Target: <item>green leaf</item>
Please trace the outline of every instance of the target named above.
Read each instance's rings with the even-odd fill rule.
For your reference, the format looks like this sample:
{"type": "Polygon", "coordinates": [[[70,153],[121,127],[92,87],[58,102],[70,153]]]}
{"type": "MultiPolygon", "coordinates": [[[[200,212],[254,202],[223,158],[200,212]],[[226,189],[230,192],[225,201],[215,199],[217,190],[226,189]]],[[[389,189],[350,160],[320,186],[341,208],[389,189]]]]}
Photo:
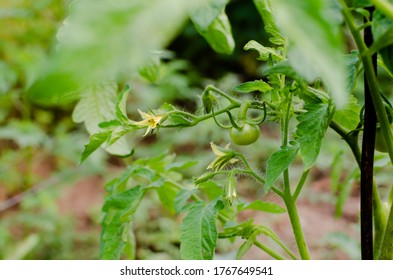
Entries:
{"type": "Polygon", "coordinates": [[[372,3],[368,0],[353,0],[351,6],[355,8],[362,7],[368,7],[372,6],[372,3]]]}
{"type": "Polygon", "coordinates": [[[122,92],[119,95],[117,99],[116,106],[116,115],[117,119],[123,123],[128,123],[128,119],[126,107],[127,103],[127,99],[130,88],[129,85],[126,85],[122,92]]]}
{"type": "Polygon", "coordinates": [[[270,85],[267,83],[261,80],[256,80],[254,81],[246,82],[234,87],[234,88],[236,91],[248,93],[249,92],[258,91],[263,93],[271,90],[272,89],[270,85]]]}
{"type": "Polygon", "coordinates": [[[162,186],[156,189],[158,195],[162,204],[169,212],[174,214],[176,212],[175,205],[175,199],[177,195],[178,191],[179,190],[170,183],[166,182],[162,184],[162,186]]]}
{"type": "Polygon", "coordinates": [[[104,143],[105,143],[110,136],[111,132],[109,131],[104,131],[91,135],[90,138],[89,143],[85,145],[84,149],[81,156],[80,163],[84,162],[91,154],[95,151],[104,143]]]}
{"type": "Polygon", "coordinates": [[[269,76],[275,74],[282,74],[291,79],[302,82],[303,80],[302,78],[293,68],[286,60],[264,70],[262,74],[266,76],[269,76]]]}
{"type": "Polygon", "coordinates": [[[243,206],[240,211],[246,210],[250,209],[260,211],[272,213],[278,213],[276,214],[284,213],[287,211],[286,210],[280,206],[276,204],[271,202],[267,202],[259,200],[256,200],[251,203],[243,206]]]}
{"type": "Polygon", "coordinates": [[[167,172],[176,171],[181,171],[191,167],[199,163],[197,162],[199,161],[186,161],[182,162],[175,162],[171,163],[165,167],[167,172]]]}
{"type": "Polygon", "coordinates": [[[189,16],[190,16],[194,24],[198,26],[198,28],[202,31],[206,31],[209,27],[225,8],[226,5],[228,4],[229,0],[217,0],[213,1],[205,1],[205,3],[199,7],[194,9],[189,12],[189,16]]]}
{"type": "Polygon", "coordinates": [[[343,41],[339,29],[341,22],[325,10],[329,8],[327,0],[305,0],[301,1],[279,0],[271,1],[277,24],[286,36],[291,44],[288,53],[289,63],[303,76],[310,77],[310,74],[319,76],[325,81],[328,88],[338,107],[344,105],[347,97],[345,75],[345,69],[342,58],[343,46],[343,41]]]}
{"type": "Polygon", "coordinates": [[[264,24],[265,31],[271,35],[272,36],[269,40],[273,43],[277,45],[286,45],[286,41],[285,37],[281,34],[278,28],[274,19],[273,13],[271,9],[270,1],[268,0],[253,0],[254,4],[263,20],[264,24]]]}
{"type": "Polygon", "coordinates": [[[216,225],[216,217],[217,211],[215,203],[206,205],[201,202],[195,202],[193,206],[189,211],[187,215],[183,220],[181,227],[180,241],[181,241],[180,250],[181,258],[183,259],[198,260],[209,260],[213,259],[218,236],[216,225]]]}
{"type": "Polygon", "coordinates": [[[140,67],[138,71],[141,76],[147,80],[152,83],[155,83],[159,81],[161,74],[160,63],[160,59],[158,55],[156,55],[156,56],[150,59],[141,67],[140,67]]]}
{"type": "Polygon", "coordinates": [[[336,110],[333,117],[333,121],[334,121],[344,128],[345,128],[351,131],[355,129],[360,121],[359,117],[361,109],[361,107],[359,104],[358,100],[352,95],[350,95],[350,97],[349,102],[345,108],[336,110]]]}
{"type": "MultiPolygon", "coordinates": [[[[199,25],[194,22],[194,24],[197,30],[206,40],[213,50],[217,52],[217,53],[228,54],[228,55],[232,53],[235,47],[235,42],[232,35],[231,26],[228,18],[226,14],[224,8],[216,19],[209,25],[207,29],[201,29],[199,25]]],[[[193,17],[190,18],[193,20],[193,17]]]]}
{"type": "Polygon", "coordinates": [[[280,150],[276,152],[271,155],[267,162],[267,166],[265,186],[266,191],[270,190],[270,189],[281,174],[285,170],[286,170],[296,157],[297,153],[299,149],[299,145],[297,144],[293,146],[282,146],[280,150]]]}
{"type": "Polygon", "coordinates": [[[192,197],[191,196],[197,192],[197,189],[190,189],[192,190],[182,189],[184,190],[180,190],[176,195],[174,202],[174,206],[176,213],[178,213],[182,212],[186,205],[188,200],[192,197]]]}
{"type": "Polygon", "coordinates": [[[338,194],[335,209],[335,215],[337,218],[342,217],[344,211],[344,207],[350,195],[353,188],[353,182],[354,182],[357,177],[358,179],[359,173],[358,168],[355,168],[350,172],[346,175],[345,179],[339,184],[338,185],[338,194]]]}
{"type": "Polygon", "coordinates": [[[370,48],[370,51],[375,52],[380,50],[388,46],[393,44],[393,21],[387,17],[382,13],[378,10],[373,11],[373,18],[371,28],[372,26],[372,31],[374,42],[370,48]]]}
{"type": "Polygon", "coordinates": [[[236,257],[237,261],[238,260],[245,255],[253,245],[256,240],[257,235],[258,233],[256,232],[247,238],[247,239],[239,248],[236,257]]]}
{"type": "Polygon", "coordinates": [[[359,65],[360,65],[359,53],[356,49],[356,51],[351,51],[351,53],[345,55],[346,68],[347,76],[347,89],[352,93],[354,89],[356,82],[356,77],[357,79],[359,65]]]}
{"type": "MultiPolygon", "coordinates": [[[[109,82],[95,85],[90,87],[84,91],[79,101],[75,107],[72,117],[75,123],[79,123],[83,122],[85,124],[86,128],[91,135],[101,132],[99,126],[100,123],[110,121],[116,118],[116,110],[120,111],[120,108],[116,109],[116,95],[117,87],[114,82],[109,82]]],[[[126,139],[118,137],[117,136],[116,143],[109,146],[106,149],[109,153],[123,156],[130,154],[131,149],[126,139]]]]}
{"type": "Polygon", "coordinates": [[[302,156],[305,167],[305,169],[309,169],[315,162],[318,156],[323,138],[330,122],[332,109],[330,105],[326,103],[322,103],[314,104],[310,103],[305,106],[307,112],[300,114],[297,118],[299,122],[297,126],[295,138],[297,139],[300,145],[300,152],[302,156]]]}
{"type": "Polygon", "coordinates": [[[237,236],[244,237],[248,237],[251,232],[254,228],[253,221],[251,218],[249,221],[243,222],[242,223],[227,227],[228,226],[225,227],[223,232],[219,233],[219,238],[221,239],[228,238],[232,238],[237,236]]]}
{"type": "Polygon", "coordinates": [[[286,59],[280,55],[275,49],[269,47],[265,47],[259,43],[253,40],[251,40],[244,46],[244,50],[248,51],[249,50],[256,50],[259,54],[258,60],[266,61],[269,59],[270,55],[274,60],[279,61],[286,59]]]}
{"type": "Polygon", "coordinates": [[[219,186],[216,182],[212,181],[206,181],[199,184],[198,185],[198,189],[204,190],[210,201],[216,199],[221,196],[222,192],[223,192],[222,187],[219,186]]]}
{"type": "Polygon", "coordinates": [[[57,36],[56,51],[52,52],[39,74],[37,79],[28,92],[28,98],[34,102],[47,104],[61,101],[68,102],[78,97],[78,90],[85,87],[112,77],[117,80],[138,69],[151,56],[151,52],[165,48],[177,34],[187,18],[188,10],[206,1],[152,0],[115,0],[85,0],[83,1],[74,1],[70,8],[70,14],[59,31],[57,36]]]}
{"type": "Polygon", "coordinates": [[[343,168],[344,160],[343,155],[344,157],[344,153],[343,149],[339,149],[337,153],[335,155],[333,159],[331,164],[330,181],[330,185],[332,194],[334,194],[337,192],[340,180],[345,169],[343,168]]]}
{"type": "Polygon", "coordinates": [[[138,186],[117,194],[112,194],[106,198],[103,208],[105,215],[102,222],[102,228],[100,246],[100,255],[101,259],[119,259],[127,241],[128,232],[130,229],[130,224],[132,220],[132,217],[143,197],[144,192],[140,186],[138,186]]]}

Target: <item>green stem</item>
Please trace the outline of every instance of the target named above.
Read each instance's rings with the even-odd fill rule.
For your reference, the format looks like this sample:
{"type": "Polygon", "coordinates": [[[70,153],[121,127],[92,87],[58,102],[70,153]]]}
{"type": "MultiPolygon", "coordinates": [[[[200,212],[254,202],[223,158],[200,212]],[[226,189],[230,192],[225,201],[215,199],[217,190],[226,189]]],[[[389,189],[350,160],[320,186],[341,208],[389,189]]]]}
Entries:
{"type": "MultiPolygon", "coordinates": [[[[283,173],[284,184],[284,188],[283,199],[286,206],[289,217],[292,227],[297,245],[301,258],[305,260],[309,260],[310,256],[301,225],[299,216],[296,205],[295,198],[291,194],[290,184],[289,177],[289,172],[287,168],[283,173]]],[[[288,145],[289,124],[291,101],[291,95],[287,95],[289,96],[287,101],[288,103],[285,114],[282,121],[282,130],[283,134],[282,139],[282,145],[284,146],[288,145]]]]}
{"type": "Polygon", "coordinates": [[[300,255],[303,260],[307,260],[311,259],[302,229],[297,209],[296,204],[294,200],[291,196],[284,196],[284,201],[286,206],[293,230],[300,255]]]}
{"type": "Polygon", "coordinates": [[[375,180],[373,182],[373,206],[374,228],[374,259],[378,259],[381,252],[383,239],[384,235],[384,231],[386,227],[386,215],[384,210],[384,206],[382,204],[377,186],[375,180]]]}
{"type": "Polygon", "coordinates": [[[374,4],[376,8],[380,11],[385,15],[393,20],[393,6],[389,1],[385,0],[370,0],[370,2],[374,4]]]}
{"type": "Polygon", "coordinates": [[[382,244],[381,248],[381,252],[379,258],[381,260],[392,260],[393,258],[393,207],[391,207],[386,227],[382,244]]]}
{"type": "Polygon", "coordinates": [[[357,137],[353,136],[350,135],[354,135],[344,129],[334,121],[332,121],[329,125],[335,132],[339,134],[342,138],[349,146],[356,160],[359,167],[360,167],[361,161],[361,155],[360,148],[357,141],[357,137]]]}
{"type": "Polygon", "coordinates": [[[278,260],[285,260],[287,259],[280,254],[271,249],[263,244],[259,241],[255,241],[254,244],[255,245],[259,248],[264,251],[268,254],[274,258],[278,260]]]}
{"type": "Polygon", "coordinates": [[[233,104],[240,104],[240,101],[230,96],[223,91],[217,88],[212,85],[208,85],[205,89],[205,91],[213,91],[227,99],[233,104]]]}
{"type": "Polygon", "coordinates": [[[298,196],[300,193],[308,176],[310,169],[306,169],[308,170],[303,171],[302,175],[300,179],[293,195],[293,199],[296,201],[298,196]]]}

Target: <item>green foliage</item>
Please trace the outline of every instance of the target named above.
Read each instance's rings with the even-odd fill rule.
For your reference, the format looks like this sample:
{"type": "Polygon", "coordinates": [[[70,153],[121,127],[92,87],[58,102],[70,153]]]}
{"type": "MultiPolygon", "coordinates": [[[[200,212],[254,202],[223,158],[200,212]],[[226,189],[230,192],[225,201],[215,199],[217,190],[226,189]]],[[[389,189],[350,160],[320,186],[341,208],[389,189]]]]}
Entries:
{"type": "MultiPolygon", "coordinates": [[[[100,147],[122,159],[109,159],[126,170],[105,184],[107,193],[102,208],[100,257],[104,259],[150,258],[139,246],[145,242],[150,249],[166,256],[187,259],[211,260],[223,251],[220,239],[228,239],[230,250],[237,249],[236,258],[241,259],[254,245],[274,259],[311,259],[297,208],[297,201],[311,169],[317,162],[329,125],[348,144],[357,162],[361,159],[359,139],[369,137],[363,134],[363,99],[359,97],[358,76],[365,71],[377,110],[381,98],[370,56],[378,52],[388,73],[392,71],[392,22],[387,11],[380,7],[374,11],[372,17],[366,8],[371,6],[370,1],[284,0],[253,0],[255,12],[263,20],[266,38],[256,35],[247,39],[243,50],[257,52],[256,61],[250,61],[253,53],[249,52],[240,58],[246,73],[216,81],[201,78],[205,73],[194,75],[192,63],[165,49],[177,35],[189,17],[195,29],[184,31],[199,33],[216,53],[231,55],[236,45],[231,24],[236,21],[229,0],[203,1],[160,0],[148,1],[104,1],[78,0],[70,6],[69,13],[57,33],[57,39],[49,55],[44,55],[51,45],[22,31],[1,31],[12,43],[0,43],[0,122],[18,116],[20,120],[12,120],[0,128],[0,143],[9,149],[0,156],[2,161],[0,178],[12,186],[12,193],[20,185],[24,188],[36,181],[32,167],[27,176],[13,180],[6,177],[16,173],[10,167],[21,162],[34,163],[34,155],[52,146],[52,134],[67,142],[53,150],[63,161],[59,165],[75,164],[72,137],[65,139],[64,134],[75,128],[67,122],[64,128],[51,129],[50,124],[58,121],[58,113],[53,116],[45,110],[54,104],[68,110],[74,105],[72,121],[83,124],[91,137],[81,153],[80,162],[86,162],[100,147]],[[295,255],[267,224],[268,218],[257,224],[252,220],[244,221],[244,216],[256,211],[268,215],[285,213],[291,223],[299,256],[295,255]],[[348,25],[359,49],[344,51],[343,23],[348,25]],[[359,32],[371,25],[375,43],[367,49],[359,32]],[[280,126],[280,148],[269,140],[270,130],[280,126]],[[23,92],[29,101],[42,107],[31,108],[19,96],[23,92]],[[26,150],[17,157],[10,150],[13,145],[26,150]],[[365,23],[358,26],[352,13],[365,18],[365,23]],[[280,202],[271,202],[268,192],[273,192],[280,202]],[[15,46],[27,44],[26,49],[14,51],[15,46]],[[228,129],[235,148],[228,145],[228,129]],[[170,238],[165,237],[159,230],[170,232],[170,238]],[[240,246],[235,242],[238,237],[244,240],[240,246]],[[203,91],[199,88],[208,82],[216,85],[207,85],[203,91]],[[249,190],[258,195],[245,197],[249,190]],[[43,120],[38,125],[29,119],[43,120]],[[206,152],[210,140],[211,153],[206,152]],[[67,152],[58,152],[63,146],[67,152]],[[251,144],[250,148],[238,147],[251,144]]],[[[334,156],[331,174],[332,193],[336,196],[336,216],[341,216],[354,182],[358,180],[358,169],[352,166],[343,169],[345,152],[334,156]]],[[[22,238],[11,254],[9,248],[1,257],[28,258],[35,249],[46,242],[35,230],[22,238]]],[[[383,236],[382,256],[391,256],[392,241],[389,234],[393,221],[388,221],[386,226],[375,214],[376,238],[381,245],[383,236]]],[[[25,1],[33,6],[31,10],[9,8],[12,23],[20,18],[36,19],[34,14],[51,6],[55,1],[37,1],[32,3],[25,1]]],[[[6,246],[11,235],[0,227],[0,247],[6,246]]],[[[330,244],[343,247],[346,239],[341,236],[332,238],[330,244]]],[[[375,213],[381,213],[381,196],[375,194],[375,213]]],[[[41,23],[45,34],[54,33],[56,29],[41,23]]],[[[48,232],[53,235],[67,227],[65,223],[48,232]]],[[[54,18],[62,18],[62,12],[50,7],[54,18]]],[[[378,115],[380,125],[386,133],[386,120],[378,115]]],[[[73,239],[67,235],[65,244],[58,245],[63,248],[73,239]]],[[[384,136],[385,144],[391,144],[391,138],[384,136]]],[[[354,244],[345,249],[354,252],[354,244]]]]}
{"type": "Polygon", "coordinates": [[[283,146],[280,150],[276,152],[271,155],[267,162],[266,178],[265,187],[266,191],[270,190],[270,189],[278,178],[282,173],[283,171],[287,169],[294,160],[296,156],[299,149],[299,145],[293,142],[291,146],[283,146]]]}
{"type": "Polygon", "coordinates": [[[206,40],[212,48],[214,50],[219,53],[227,54],[231,54],[234,50],[235,44],[232,34],[231,27],[229,20],[225,12],[225,7],[228,2],[227,0],[221,0],[219,1],[209,1],[211,2],[191,11],[190,13],[190,17],[194,24],[197,30],[206,40]]]}
{"type": "Polygon", "coordinates": [[[236,90],[236,91],[248,93],[249,92],[258,91],[262,93],[264,93],[271,90],[272,89],[270,85],[267,83],[261,80],[255,80],[257,81],[252,81],[243,83],[233,88],[236,90]]]}
{"type": "Polygon", "coordinates": [[[206,260],[213,259],[213,258],[218,236],[215,216],[217,215],[217,211],[222,204],[213,201],[212,203],[205,205],[204,203],[198,202],[191,206],[188,213],[184,219],[181,228],[181,237],[180,235],[181,244],[180,251],[182,259],[206,260]]]}
{"type": "Polygon", "coordinates": [[[289,41],[293,46],[289,48],[288,57],[289,61],[293,68],[310,82],[314,81],[317,77],[322,77],[335,101],[337,106],[344,106],[347,97],[345,87],[346,83],[342,58],[342,52],[343,46],[342,39],[338,31],[340,22],[335,21],[325,13],[328,1],[322,0],[292,1],[280,0],[271,2],[276,13],[276,18],[278,26],[283,30],[289,41]],[[319,54],[324,52],[324,56],[319,54]]]}
{"type": "Polygon", "coordinates": [[[105,0],[98,3],[90,1],[76,1],[72,6],[69,16],[58,33],[59,46],[57,51],[51,55],[50,61],[40,72],[39,77],[29,90],[29,98],[33,101],[39,103],[63,103],[71,101],[79,96],[79,90],[91,84],[107,80],[134,71],[144,63],[150,56],[152,51],[160,49],[170,42],[177,32],[186,17],[188,5],[185,1],[172,0],[158,1],[135,1],[131,2],[123,0],[114,2],[105,0]],[[137,40],[137,44],[133,43],[137,40]]]}
{"type": "Polygon", "coordinates": [[[299,143],[300,147],[300,152],[302,156],[304,163],[306,169],[310,169],[315,162],[318,156],[323,138],[326,131],[329,125],[332,114],[332,108],[330,104],[322,103],[317,104],[307,104],[304,108],[308,111],[299,115],[298,118],[299,123],[296,130],[296,138],[299,143]]]}

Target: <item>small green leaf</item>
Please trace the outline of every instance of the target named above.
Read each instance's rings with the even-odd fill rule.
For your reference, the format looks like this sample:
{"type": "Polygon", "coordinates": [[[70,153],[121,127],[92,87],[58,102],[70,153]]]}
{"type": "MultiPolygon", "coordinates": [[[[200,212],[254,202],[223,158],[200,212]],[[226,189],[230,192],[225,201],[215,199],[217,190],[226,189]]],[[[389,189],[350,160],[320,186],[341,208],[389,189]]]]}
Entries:
{"type": "Polygon", "coordinates": [[[112,131],[104,131],[99,133],[93,134],[90,138],[89,143],[85,145],[84,150],[81,156],[80,162],[82,163],[83,162],[96,150],[104,143],[105,143],[110,136],[111,132],[112,131]]]}
{"type": "Polygon", "coordinates": [[[162,204],[169,212],[173,214],[176,212],[175,205],[175,199],[177,195],[178,191],[179,190],[170,183],[166,182],[162,184],[162,186],[156,189],[158,195],[162,204]]]}
{"type": "Polygon", "coordinates": [[[126,111],[127,99],[130,88],[129,85],[126,85],[122,92],[119,95],[117,99],[116,106],[116,115],[117,119],[123,123],[127,123],[128,121],[127,113],[126,111]]]}
{"type": "Polygon", "coordinates": [[[302,78],[293,68],[287,61],[284,61],[277,64],[276,64],[272,67],[270,67],[264,70],[262,74],[266,76],[269,76],[275,74],[282,74],[289,78],[290,78],[297,81],[301,81],[303,80],[302,78]]]}
{"type": "Polygon", "coordinates": [[[248,238],[239,248],[236,257],[237,260],[241,259],[250,249],[253,245],[256,240],[257,234],[257,232],[255,232],[255,233],[248,237],[248,238]]]}
{"type": "Polygon", "coordinates": [[[271,202],[267,202],[259,200],[256,200],[251,203],[242,207],[241,210],[241,211],[249,209],[266,212],[273,213],[278,213],[276,214],[284,213],[287,211],[286,210],[280,206],[276,204],[271,202]]]}
{"type": "Polygon", "coordinates": [[[266,61],[269,59],[270,55],[274,60],[279,61],[284,60],[284,56],[283,58],[275,49],[269,47],[265,47],[259,43],[253,40],[251,40],[244,46],[244,50],[248,51],[249,50],[256,50],[259,54],[258,60],[266,61]]]}
{"type": "Polygon", "coordinates": [[[336,110],[333,117],[333,120],[341,126],[351,131],[355,129],[359,123],[360,119],[359,118],[361,107],[359,104],[358,100],[352,95],[350,95],[350,97],[349,102],[345,108],[336,110]]]}
{"type": "Polygon", "coordinates": [[[267,162],[267,166],[265,186],[266,192],[270,189],[281,174],[285,170],[289,167],[289,166],[294,160],[296,156],[300,146],[296,144],[295,146],[282,146],[280,150],[276,152],[271,155],[267,162]]]}
{"type": "Polygon", "coordinates": [[[191,167],[199,163],[196,161],[185,161],[183,162],[176,162],[170,163],[170,164],[166,166],[166,171],[168,172],[180,170],[181,171],[191,167]]]}
{"type": "Polygon", "coordinates": [[[181,226],[180,242],[181,241],[180,249],[181,259],[200,260],[209,260],[213,259],[218,236],[216,225],[216,216],[217,212],[216,203],[212,203],[207,205],[201,202],[195,202],[184,219],[181,226]]]}
{"type": "MultiPolygon", "coordinates": [[[[85,125],[88,132],[92,135],[100,132],[99,123],[111,121],[116,118],[117,112],[121,110],[116,108],[116,95],[117,87],[116,83],[112,81],[94,85],[84,90],[80,99],[74,109],[72,117],[74,122],[79,123],[83,122],[85,125]]],[[[131,148],[125,138],[121,139],[117,138],[115,143],[111,145],[106,148],[107,152],[117,155],[127,155],[131,153],[131,148]]]]}
{"type": "Polygon", "coordinates": [[[323,79],[335,101],[337,106],[344,106],[347,96],[345,76],[345,68],[342,58],[342,54],[344,46],[340,31],[340,27],[341,21],[337,18],[335,13],[328,13],[327,10],[331,8],[330,1],[320,0],[305,0],[299,1],[279,0],[275,0],[271,2],[277,24],[279,27],[288,38],[289,44],[288,55],[289,61],[295,70],[305,77],[311,78],[311,75],[320,77],[323,79]]]}
{"type": "Polygon", "coordinates": [[[141,76],[147,80],[152,83],[157,83],[159,80],[161,75],[160,66],[160,60],[158,56],[148,60],[143,66],[139,68],[139,71],[138,71],[141,76]]]}
{"type": "Polygon", "coordinates": [[[205,3],[196,8],[190,10],[189,14],[194,24],[197,25],[200,30],[205,31],[206,31],[216,18],[220,15],[222,11],[225,7],[228,4],[229,0],[216,0],[214,1],[205,1],[205,3]]]}
{"type": "Polygon", "coordinates": [[[347,89],[352,93],[354,89],[356,82],[356,77],[357,79],[359,65],[360,65],[359,53],[356,49],[356,51],[351,51],[351,53],[345,55],[346,68],[347,76],[347,89]]]}
{"type": "Polygon", "coordinates": [[[251,218],[250,220],[229,227],[225,227],[223,232],[219,233],[219,238],[221,239],[228,238],[232,238],[238,236],[242,237],[249,236],[250,230],[251,232],[254,228],[253,221],[251,218]]]}
{"type": "Polygon", "coordinates": [[[236,91],[248,93],[249,92],[258,91],[263,93],[271,90],[272,89],[271,86],[267,83],[261,80],[258,80],[254,81],[246,82],[234,87],[234,88],[236,91]]]}
{"type": "Polygon", "coordinates": [[[123,192],[115,194],[112,194],[106,198],[103,208],[105,215],[102,222],[102,228],[100,246],[100,255],[101,259],[119,259],[126,243],[128,239],[126,237],[130,228],[130,224],[132,220],[132,217],[143,197],[144,192],[140,186],[138,186],[123,192]]]}
{"type": "Polygon", "coordinates": [[[176,213],[178,213],[182,212],[187,203],[187,202],[191,197],[191,196],[197,192],[197,189],[193,189],[189,190],[185,189],[181,189],[176,195],[174,202],[174,206],[176,213]]]}
{"type": "Polygon", "coordinates": [[[299,122],[297,126],[295,138],[297,139],[300,145],[300,152],[302,156],[305,167],[305,169],[309,169],[315,162],[318,156],[322,142],[324,136],[330,122],[331,117],[332,113],[332,109],[330,105],[326,103],[322,103],[314,104],[310,103],[305,106],[307,112],[300,114],[297,118],[299,122]]]}
{"type": "Polygon", "coordinates": [[[269,40],[273,43],[277,45],[286,45],[286,41],[285,37],[281,34],[278,28],[274,19],[269,0],[253,0],[254,4],[263,20],[264,24],[265,31],[271,35],[272,36],[269,40]]]}
{"type": "Polygon", "coordinates": [[[372,3],[368,0],[353,0],[352,3],[352,7],[356,8],[361,7],[368,7],[372,6],[372,3]]]}
{"type": "Polygon", "coordinates": [[[371,28],[372,26],[372,31],[374,42],[370,48],[370,51],[376,52],[388,46],[393,44],[393,21],[385,16],[385,15],[378,10],[373,11],[373,18],[371,28]]]}
{"type": "Polygon", "coordinates": [[[232,35],[231,25],[227,16],[224,8],[217,18],[211,23],[207,29],[203,30],[194,22],[194,24],[197,30],[206,40],[212,48],[216,52],[224,54],[228,54],[228,55],[232,53],[235,47],[235,42],[232,35]]]}

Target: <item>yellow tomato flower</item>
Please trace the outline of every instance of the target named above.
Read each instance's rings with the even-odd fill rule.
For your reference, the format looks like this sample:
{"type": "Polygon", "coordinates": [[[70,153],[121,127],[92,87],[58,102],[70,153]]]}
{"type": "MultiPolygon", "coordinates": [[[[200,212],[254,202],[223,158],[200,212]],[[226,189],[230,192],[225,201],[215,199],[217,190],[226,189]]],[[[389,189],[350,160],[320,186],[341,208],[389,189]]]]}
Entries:
{"type": "Polygon", "coordinates": [[[147,129],[144,135],[142,136],[145,136],[155,129],[160,123],[164,117],[163,115],[159,115],[149,114],[142,111],[138,109],[138,111],[142,118],[142,121],[136,122],[135,121],[135,125],[143,127],[146,127],[147,125],[147,129]]]}
{"type": "Polygon", "coordinates": [[[227,144],[224,148],[219,147],[212,142],[210,144],[213,152],[217,157],[211,162],[207,168],[208,169],[219,170],[229,163],[232,164],[238,161],[239,160],[235,158],[236,154],[231,150],[229,150],[229,145],[231,144],[227,144]]]}

